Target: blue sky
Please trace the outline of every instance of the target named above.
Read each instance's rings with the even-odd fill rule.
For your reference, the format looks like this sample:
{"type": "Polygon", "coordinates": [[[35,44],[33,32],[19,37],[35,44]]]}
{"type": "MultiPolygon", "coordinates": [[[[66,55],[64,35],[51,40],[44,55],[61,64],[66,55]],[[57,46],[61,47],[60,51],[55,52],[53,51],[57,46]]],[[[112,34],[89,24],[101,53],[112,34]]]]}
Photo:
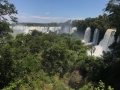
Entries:
{"type": "Polygon", "coordinates": [[[58,22],[62,22],[72,19],[72,20],[77,19],[84,19],[88,17],[97,17],[98,15],[102,15],[104,13],[102,9],[106,7],[105,6],[108,2],[110,0],[9,0],[9,2],[13,3],[18,11],[17,18],[18,16],[18,21],[21,22],[32,22],[41,23],[58,22]]]}

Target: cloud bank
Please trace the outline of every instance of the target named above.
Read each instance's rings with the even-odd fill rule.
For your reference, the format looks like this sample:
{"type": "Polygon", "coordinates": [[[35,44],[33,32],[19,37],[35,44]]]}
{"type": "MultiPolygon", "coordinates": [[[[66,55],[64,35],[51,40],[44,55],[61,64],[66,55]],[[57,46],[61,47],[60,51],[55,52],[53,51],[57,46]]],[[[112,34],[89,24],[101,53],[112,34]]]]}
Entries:
{"type": "MultiPolygon", "coordinates": [[[[68,20],[76,20],[74,19],[79,20],[83,19],[81,18],[71,18],[57,17],[45,17],[36,15],[32,15],[24,13],[21,13],[17,15],[18,21],[19,22],[28,22],[41,23],[45,23],[56,22],[60,23],[58,22],[64,22],[68,20]]],[[[46,12],[46,14],[49,14],[51,12],[46,12]]]]}

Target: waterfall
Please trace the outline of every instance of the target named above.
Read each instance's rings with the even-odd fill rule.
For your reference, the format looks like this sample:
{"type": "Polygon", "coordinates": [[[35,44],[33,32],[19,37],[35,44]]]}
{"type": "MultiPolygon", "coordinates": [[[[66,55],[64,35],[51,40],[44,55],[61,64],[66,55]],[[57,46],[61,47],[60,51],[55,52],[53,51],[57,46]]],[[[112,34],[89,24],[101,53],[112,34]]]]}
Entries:
{"type": "Polygon", "coordinates": [[[73,32],[77,31],[77,27],[73,27],[72,26],[71,33],[75,33],[73,32]]]}
{"type": "Polygon", "coordinates": [[[74,33],[74,31],[78,30],[76,29],[78,28],[74,27],[73,28],[69,26],[65,26],[64,28],[59,27],[61,26],[57,27],[45,27],[41,26],[43,27],[39,26],[25,26],[21,25],[17,25],[15,26],[11,26],[9,27],[13,29],[13,33],[10,33],[14,36],[18,35],[16,34],[22,34],[20,33],[27,34],[32,32],[32,30],[37,30],[43,33],[55,32],[58,33],[65,33],[69,34],[74,33]]]}
{"type": "Polygon", "coordinates": [[[95,45],[97,45],[98,41],[99,34],[99,30],[97,29],[96,28],[94,32],[92,44],[95,45]]]}
{"type": "Polygon", "coordinates": [[[28,33],[28,27],[22,26],[23,25],[19,25],[11,27],[13,29],[13,33],[10,34],[14,36],[14,37],[18,34],[23,33],[24,34],[28,33]]]}
{"type": "Polygon", "coordinates": [[[54,30],[54,32],[59,33],[59,30],[61,30],[61,27],[55,27],[54,30]]]}
{"type": "Polygon", "coordinates": [[[83,41],[82,39],[83,42],[88,43],[90,42],[91,35],[91,31],[90,27],[88,27],[85,32],[84,39],[83,41]]]}
{"type": "Polygon", "coordinates": [[[25,34],[29,33],[29,27],[27,26],[25,26],[24,32],[25,34]]]}
{"type": "Polygon", "coordinates": [[[60,33],[61,29],[61,27],[56,27],[57,34],[60,33]]]}
{"type": "Polygon", "coordinates": [[[64,33],[71,34],[71,27],[69,26],[65,26],[63,32],[64,33]]]}
{"type": "Polygon", "coordinates": [[[58,34],[60,30],[61,32],[61,27],[47,27],[33,26],[25,26],[21,25],[17,25],[15,26],[11,26],[9,27],[13,29],[13,33],[10,33],[14,36],[18,35],[16,34],[21,34],[21,33],[25,34],[29,33],[33,30],[37,30],[43,33],[49,33],[49,31],[53,32],[57,31],[58,34]]]}
{"type": "Polygon", "coordinates": [[[43,31],[42,32],[44,31],[44,33],[49,33],[48,27],[44,27],[43,31]]]}
{"type": "MultiPolygon", "coordinates": [[[[115,41],[114,36],[114,35],[116,31],[116,29],[108,29],[105,34],[103,39],[100,41],[99,45],[95,46],[96,49],[94,53],[93,54],[94,56],[98,56],[102,55],[102,52],[105,51],[105,52],[110,50],[109,49],[108,47],[115,41]]],[[[88,54],[90,55],[89,52],[88,54]]]]}
{"type": "Polygon", "coordinates": [[[55,27],[49,27],[49,31],[54,32],[55,31],[55,27]]]}
{"type": "Polygon", "coordinates": [[[59,31],[60,35],[62,33],[70,34],[73,33],[72,30],[71,26],[69,25],[65,25],[67,26],[62,26],[60,30],[59,31]]]}
{"type": "Polygon", "coordinates": [[[116,31],[115,29],[108,29],[105,34],[103,39],[101,40],[99,44],[103,49],[103,50],[107,51],[109,46],[114,42],[114,35],[116,31]]]}

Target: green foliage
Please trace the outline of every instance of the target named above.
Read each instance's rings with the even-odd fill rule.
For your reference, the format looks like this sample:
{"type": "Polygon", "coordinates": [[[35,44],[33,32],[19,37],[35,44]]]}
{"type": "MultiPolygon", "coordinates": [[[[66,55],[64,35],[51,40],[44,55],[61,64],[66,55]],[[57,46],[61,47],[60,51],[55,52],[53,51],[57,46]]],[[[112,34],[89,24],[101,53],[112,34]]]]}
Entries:
{"type": "Polygon", "coordinates": [[[94,85],[90,82],[86,85],[85,85],[81,88],[78,90],[94,90],[94,85]]]}
{"type": "Polygon", "coordinates": [[[96,49],[93,45],[88,45],[87,48],[90,52],[91,53],[91,57],[93,52],[94,53],[96,49]]]}
{"type": "MultiPolygon", "coordinates": [[[[67,78],[66,82],[70,82],[67,80],[71,80],[75,85],[74,79],[75,78],[71,77],[71,72],[78,70],[82,76],[85,83],[85,85],[79,90],[105,90],[103,89],[111,90],[115,90],[109,86],[107,85],[110,85],[118,89],[120,88],[118,84],[120,83],[120,74],[117,70],[120,68],[119,43],[115,43],[109,48],[111,48],[111,52],[105,53],[104,54],[102,58],[95,57],[91,56],[86,56],[86,53],[87,47],[83,45],[81,41],[72,34],[72,35],[63,34],[59,35],[51,33],[52,34],[42,34],[42,33],[35,30],[30,34],[25,34],[27,35],[21,34],[17,35],[15,39],[10,35],[8,33],[12,31],[9,27],[9,23],[7,23],[5,17],[4,19],[4,15],[9,15],[12,20],[13,21],[17,21],[15,17],[11,16],[12,14],[16,14],[17,12],[13,4],[11,4],[6,0],[1,0],[0,3],[0,16],[1,14],[0,21],[0,66],[0,89],[7,90],[66,90],[71,89],[69,86],[63,83],[62,79],[67,78]],[[103,80],[97,84],[96,84],[99,80],[103,80]],[[70,73],[69,74],[65,76],[66,73],[70,73]]],[[[84,20],[77,20],[72,22],[73,26],[77,26],[78,27],[78,31],[76,32],[84,33],[86,27],[91,27],[92,31],[96,28],[100,29],[100,33],[104,33],[107,28],[114,23],[114,25],[118,30],[119,28],[119,15],[120,15],[118,11],[120,11],[119,8],[120,7],[119,3],[115,4],[113,1],[115,0],[109,0],[111,1],[107,4],[106,11],[110,12],[109,16],[105,14],[99,16],[95,18],[87,18],[84,20]],[[109,19],[111,19],[110,23],[109,19]]],[[[89,46],[90,51],[92,52],[96,49],[92,46],[89,46]]],[[[53,25],[53,26],[58,24],[55,23],[50,23],[52,24],[48,24],[48,26],[53,25]]],[[[69,25],[71,21],[70,20],[66,22],[65,22],[68,26],[69,25]]],[[[102,34],[99,38],[100,39],[102,38],[102,34]]],[[[34,24],[32,25],[36,25],[38,24],[34,24]]],[[[44,27],[44,24],[40,24],[43,25],[44,27]]]]}
{"type": "Polygon", "coordinates": [[[90,40],[92,43],[93,36],[92,38],[95,29],[98,29],[100,31],[99,40],[100,41],[103,37],[105,32],[109,27],[110,29],[110,24],[108,15],[104,13],[103,15],[99,15],[99,16],[95,18],[91,18],[89,17],[84,20],[78,20],[72,21],[72,25],[77,27],[77,33],[76,33],[82,40],[84,37],[85,31],[87,27],[90,27],[91,29],[91,33],[92,31],[90,40]]]}
{"type": "Polygon", "coordinates": [[[17,18],[13,16],[13,14],[17,14],[17,11],[14,5],[8,2],[8,0],[0,0],[0,38],[5,38],[8,34],[8,33],[12,31],[9,26],[9,23],[5,21],[7,21],[7,18],[6,20],[5,15],[9,16],[11,19],[11,21],[16,22],[17,22],[17,18]]]}
{"type": "Polygon", "coordinates": [[[55,76],[57,72],[60,78],[62,78],[65,73],[73,71],[76,66],[74,63],[77,61],[81,54],[82,55],[86,55],[86,50],[80,41],[74,38],[74,39],[68,35],[64,35],[48,34],[44,34],[34,31],[35,34],[29,34],[25,35],[21,34],[17,35],[15,39],[9,35],[8,34],[5,40],[4,46],[2,45],[0,49],[0,74],[1,78],[0,79],[1,88],[8,86],[5,88],[10,88],[12,87],[14,89],[19,88],[23,88],[28,87],[28,89],[36,89],[40,87],[41,89],[46,88],[47,88],[46,85],[51,86],[48,88],[52,88],[51,82],[55,84],[51,78],[54,74],[55,76]],[[18,77],[23,80],[23,82],[19,84],[16,84],[16,81],[15,81],[18,77]],[[39,83],[41,83],[40,85],[36,85],[39,83]],[[37,80],[39,77],[40,81],[37,80]],[[39,70],[44,70],[43,72],[39,70]],[[42,73],[37,73],[40,71],[42,73]],[[12,82],[14,84],[9,84],[12,82]],[[25,84],[25,85],[22,84],[26,83],[25,84]]]}
{"type": "Polygon", "coordinates": [[[16,20],[17,18],[13,16],[13,14],[17,14],[17,11],[14,5],[14,4],[9,3],[8,0],[0,0],[0,23],[2,21],[6,21],[7,19],[3,16],[8,15],[11,19],[11,21],[16,22],[16,20]]]}
{"type": "Polygon", "coordinates": [[[105,84],[106,83],[104,83],[100,80],[98,83],[98,85],[95,85],[92,83],[91,82],[79,89],[80,90],[115,90],[110,86],[106,87],[105,84]]]}
{"type": "Polygon", "coordinates": [[[108,90],[115,90],[110,86],[108,86],[107,89],[105,87],[105,83],[103,83],[100,79],[100,83],[99,81],[98,87],[95,87],[95,90],[105,90],[105,89],[108,90]]]}
{"type": "Polygon", "coordinates": [[[97,58],[90,56],[88,57],[87,57],[83,60],[79,61],[78,64],[80,72],[84,78],[85,78],[89,81],[96,81],[97,82],[101,79],[103,79],[104,74],[104,70],[107,66],[105,64],[102,60],[101,58],[97,58]]]}
{"type": "Polygon", "coordinates": [[[1,22],[0,23],[0,38],[3,38],[7,36],[9,32],[13,32],[12,31],[9,26],[9,23],[5,21],[1,22]]]}
{"type": "MultiPolygon", "coordinates": [[[[18,24],[28,26],[41,26],[45,27],[43,26],[52,27],[57,26],[61,26],[62,23],[50,22],[52,23],[34,23],[26,22],[28,23],[24,22],[25,23],[21,22],[23,23],[19,22],[18,24]]],[[[16,25],[14,23],[11,25],[16,25]]]]}
{"type": "Polygon", "coordinates": [[[2,89],[3,90],[12,90],[18,87],[22,82],[22,80],[21,79],[17,79],[13,82],[10,82],[8,86],[2,89]]]}
{"type": "Polygon", "coordinates": [[[120,11],[119,13],[120,9],[120,1],[116,0],[110,0],[107,5],[105,9],[103,9],[107,12],[109,12],[109,16],[107,17],[109,17],[109,21],[111,26],[117,28],[116,36],[118,36],[120,33],[120,24],[119,26],[120,18],[120,11]]]}
{"type": "Polygon", "coordinates": [[[63,83],[55,83],[53,87],[53,90],[67,90],[67,89],[63,83]]]}
{"type": "MultiPolygon", "coordinates": [[[[5,87],[6,85],[6,88],[10,86],[10,87],[21,89],[25,88],[26,89],[39,89],[48,88],[51,90],[53,89],[52,85],[55,88],[61,89],[62,84],[64,86],[63,82],[60,82],[60,84],[57,84],[55,79],[51,78],[55,75],[59,76],[59,79],[63,78],[64,74],[68,72],[69,76],[67,80],[70,80],[71,75],[70,73],[75,70],[79,70],[82,76],[85,83],[92,82],[97,82],[100,80],[104,81],[106,85],[109,85],[114,86],[113,82],[119,83],[118,79],[120,74],[115,70],[120,67],[119,66],[119,54],[116,54],[117,60],[118,61],[113,62],[110,56],[111,56],[112,52],[110,55],[105,55],[106,57],[101,58],[90,56],[86,56],[86,53],[87,47],[82,44],[80,40],[73,38],[68,35],[64,34],[59,35],[53,34],[40,34],[40,35],[36,33],[34,36],[33,36],[29,34],[25,35],[21,34],[17,35],[15,39],[8,35],[11,38],[6,38],[4,41],[4,45],[1,45],[0,52],[0,73],[1,79],[0,77],[1,88],[5,87]],[[17,85],[15,79],[19,78],[18,77],[22,80],[24,81],[22,82],[17,85]],[[11,82],[15,84],[15,86],[12,84],[10,84],[11,82]],[[108,72],[107,74],[105,73],[108,72]],[[40,83],[39,85],[37,84],[40,83]]],[[[92,88],[91,83],[88,87],[92,88]]],[[[68,85],[64,87],[68,89],[68,85]]],[[[88,86],[84,87],[87,90],[88,86]]],[[[110,48],[114,51],[116,49],[110,48]]],[[[116,53],[119,53],[119,49],[118,52],[116,53]]]]}
{"type": "MultiPolygon", "coordinates": [[[[42,62],[43,66],[45,66],[44,69],[46,71],[50,74],[51,74],[51,75],[56,73],[58,72],[62,75],[64,73],[65,73],[70,70],[73,66],[73,62],[75,62],[77,60],[80,53],[78,52],[80,52],[82,45],[81,47],[81,42],[80,42],[77,40],[73,41],[69,36],[67,37],[61,37],[64,39],[58,40],[61,38],[57,38],[57,37],[56,35],[56,40],[54,37],[52,41],[48,39],[50,41],[45,40],[44,43],[44,47],[42,48],[46,48],[45,49],[42,54],[42,58],[44,58],[42,62]]],[[[82,53],[86,53],[85,51],[83,52],[81,52],[82,55],[82,53]]],[[[46,36],[45,38],[47,38],[46,36]]]]}
{"type": "Polygon", "coordinates": [[[1,76],[0,81],[1,86],[7,85],[9,82],[10,81],[13,79],[14,73],[13,75],[14,70],[13,72],[14,68],[13,69],[14,62],[12,56],[12,51],[11,53],[10,46],[9,45],[3,46],[0,48],[0,78],[1,76]]]}
{"type": "Polygon", "coordinates": [[[42,35],[42,32],[36,31],[38,30],[33,30],[31,34],[33,36],[38,36],[42,35]]]}

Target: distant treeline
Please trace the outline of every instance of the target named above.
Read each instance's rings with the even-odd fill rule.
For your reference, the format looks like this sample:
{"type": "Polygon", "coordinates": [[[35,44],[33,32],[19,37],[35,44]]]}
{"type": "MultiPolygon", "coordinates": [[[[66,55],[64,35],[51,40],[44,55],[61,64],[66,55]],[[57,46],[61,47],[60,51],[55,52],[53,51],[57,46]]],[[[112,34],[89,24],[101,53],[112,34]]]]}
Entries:
{"type": "Polygon", "coordinates": [[[42,27],[47,26],[49,27],[50,26],[60,26],[64,23],[54,23],[56,22],[48,23],[31,23],[27,22],[29,23],[23,22],[25,23],[20,22],[16,24],[12,23],[11,25],[19,25],[32,26],[44,26],[42,27]]]}

